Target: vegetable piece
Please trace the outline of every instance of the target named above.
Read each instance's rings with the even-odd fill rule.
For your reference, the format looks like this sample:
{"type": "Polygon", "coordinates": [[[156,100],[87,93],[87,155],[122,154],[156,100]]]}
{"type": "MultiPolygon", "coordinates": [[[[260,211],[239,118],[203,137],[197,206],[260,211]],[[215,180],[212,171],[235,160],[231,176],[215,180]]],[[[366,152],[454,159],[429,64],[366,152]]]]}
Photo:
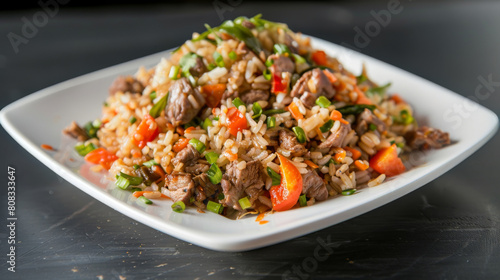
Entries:
{"type": "Polygon", "coordinates": [[[400,117],[399,119],[395,119],[396,122],[408,125],[414,122],[414,119],[408,111],[408,110],[405,109],[400,111],[400,117]]]}
{"type": "Polygon", "coordinates": [[[209,152],[205,154],[205,156],[206,160],[210,163],[208,164],[212,164],[216,163],[220,155],[217,153],[213,151],[211,152],[209,152]]]}
{"type": "Polygon", "coordinates": [[[390,98],[390,100],[392,100],[397,104],[399,104],[406,103],[402,97],[401,97],[397,94],[393,94],[390,98]]]}
{"type": "Polygon", "coordinates": [[[330,115],[330,119],[334,120],[335,121],[340,121],[340,122],[345,124],[349,124],[343,117],[341,112],[337,110],[333,110],[330,115]]]}
{"type": "Polygon", "coordinates": [[[242,209],[246,209],[251,207],[252,206],[248,198],[248,196],[243,198],[242,198],[238,201],[242,209]]]}
{"type": "Polygon", "coordinates": [[[301,127],[297,126],[292,128],[297,138],[299,143],[305,143],[307,139],[306,135],[304,131],[301,127]]]}
{"type": "Polygon", "coordinates": [[[390,147],[379,150],[369,161],[371,167],[376,171],[389,177],[397,175],[403,173],[406,169],[402,162],[402,160],[398,157],[396,144],[392,144],[390,147]]]}
{"type": "Polygon", "coordinates": [[[304,163],[305,163],[310,167],[314,169],[318,168],[319,166],[314,163],[313,162],[309,160],[305,160],[304,163]]]}
{"type": "Polygon", "coordinates": [[[320,127],[320,131],[323,133],[327,132],[333,127],[334,123],[334,121],[330,119],[326,122],[320,127]]]}
{"type": "Polygon", "coordinates": [[[236,108],[240,108],[238,107],[242,105],[244,106],[245,104],[241,99],[237,97],[238,98],[235,98],[232,102],[232,103],[236,108]]]}
{"type": "Polygon", "coordinates": [[[295,165],[289,160],[285,157],[280,154],[277,154],[281,164],[280,167],[282,177],[280,185],[272,186],[270,190],[270,195],[274,211],[284,211],[289,209],[293,207],[297,202],[302,191],[303,184],[301,175],[299,171],[295,165]]]}
{"type": "Polygon", "coordinates": [[[267,125],[267,129],[274,128],[276,123],[276,118],[273,116],[269,117],[268,117],[266,121],[267,125]]]}
{"type": "Polygon", "coordinates": [[[150,96],[150,99],[153,100],[157,97],[157,92],[156,91],[152,91],[149,96],[150,96]]]}
{"type": "Polygon", "coordinates": [[[335,153],[334,157],[333,157],[335,161],[341,163],[344,159],[346,156],[346,151],[343,149],[339,149],[341,150],[336,153],[335,153]]]}
{"type": "Polygon", "coordinates": [[[109,169],[114,161],[118,159],[118,157],[114,154],[110,153],[110,152],[103,148],[99,148],[90,152],[86,155],[84,159],[89,162],[96,164],[100,164],[102,166],[106,169],[109,170],[109,169]]]}
{"type": "Polygon", "coordinates": [[[312,53],[311,58],[317,65],[321,65],[323,66],[327,65],[327,56],[325,52],[321,50],[317,50],[312,53]]]}
{"type": "Polygon", "coordinates": [[[116,179],[115,185],[119,188],[125,190],[130,186],[130,181],[125,178],[121,176],[118,176],[117,181],[116,179]]]}
{"type": "Polygon", "coordinates": [[[307,206],[307,199],[305,194],[301,195],[300,195],[299,199],[299,203],[301,207],[303,207],[307,206]]]}
{"type": "Polygon", "coordinates": [[[252,108],[253,113],[254,113],[252,117],[254,119],[258,119],[261,115],[263,110],[259,103],[258,102],[254,102],[252,108]]]}
{"type": "Polygon", "coordinates": [[[245,42],[245,43],[252,51],[258,55],[262,51],[262,47],[259,40],[256,38],[250,30],[242,25],[242,21],[239,21],[239,23],[234,23],[238,20],[232,21],[228,20],[223,23],[218,29],[220,31],[228,34],[240,40],[245,42]]]}
{"type": "Polygon", "coordinates": [[[228,160],[232,162],[233,161],[237,159],[238,157],[238,155],[233,153],[231,150],[232,149],[226,149],[223,153],[223,154],[228,160]]]}
{"type": "Polygon", "coordinates": [[[75,150],[82,156],[86,156],[89,153],[97,148],[97,146],[92,143],[86,144],[88,145],[83,144],[75,146],[75,150]]]}
{"type": "Polygon", "coordinates": [[[167,100],[169,93],[168,93],[163,97],[155,104],[153,106],[150,110],[149,113],[150,116],[154,118],[157,118],[165,108],[167,104],[167,100]]]}
{"type": "Polygon", "coordinates": [[[327,77],[332,84],[336,82],[337,80],[337,78],[333,73],[326,69],[324,69],[323,72],[327,77]]]}
{"type": "Polygon", "coordinates": [[[143,203],[149,205],[153,204],[153,202],[147,198],[143,196],[141,196],[136,200],[143,203]]]}
{"type": "Polygon", "coordinates": [[[147,161],[142,164],[147,167],[151,167],[155,165],[159,165],[159,163],[158,163],[153,159],[148,161],[147,161]]]}
{"type": "Polygon", "coordinates": [[[235,60],[237,59],[237,55],[234,51],[230,51],[228,55],[230,59],[235,60]]]}
{"type": "Polygon", "coordinates": [[[297,120],[302,119],[304,118],[302,114],[300,112],[298,106],[294,103],[296,102],[292,102],[288,107],[288,109],[293,117],[297,120]]]}
{"type": "Polygon", "coordinates": [[[263,111],[263,115],[264,114],[268,116],[274,115],[277,114],[281,114],[286,112],[286,110],[280,109],[271,109],[269,110],[263,111]]]}
{"type": "Polygon", "coordinates": [[[348,115],[350,114],[357,115],[363,112],[365,110],[363,109],[368,109],[372,111],[377,107],[374,105],[359,104],[357,105],[350,105],[339,108],[336,110],[338,111],[343,115],[348,115]]]}
{"type": "Polygon", "coordinates": [[[281,181],[281,175],[273,170],[272,168],[268,167],[267,168],[267,172],[270,177],[272,180],[272,186],[276,186],[280,185],[281,181]]]}
{"type": "Polygon", "coordinates": [[[209,179],[213,184],[217,184],[221,182],[222,177],[222,173],[220,169],[217,165],[216,163],[212,163],[207,173],[209,179]]]}
{"type": "Polygon", "coordinates": [[[274,44],[273,49],[274,53],[281,54],[286,54],[290,55],[291,53],[291,52],[287,45],[283,44],[274,44]]]}
{"type": "Polygon", "coordinates": [[[141,184],[143,182],[143,178],[137,176],[133,176],[126,174],[122,172],[120,172],[118,176],[119,178],[121,177],[127,179],[130,183],[130,185],[136,186],[141,184]]]}
{"type": "Polygon", "coordinates": [[[347,146],[343,148],[344,150],[349,151],[352,153],[352,158],[353,160],[357,160],[360,156],[361,158],[361,153],[359,150],[347,146]]]}
{"type": "Polygon", "coordinates": [[[140,165],[138,164],[134,164],[133,166],[134,170],[136,170],[140,168],[140,165]]]}
{"type": "Polygon", "coordinates": [[[185,77],[191,76],[190,71],[191,68],[195,66],[196,66],[197,60],[199,56],[197,54],[193,53],[187,53],[189,54],[185,54],[179,61],[179,65],[181,69],[182,73],[185,77]]]}
{"type": "Polygon", "coordinates": [[[222,204],[212,201],[208,201],[207,206],[207,210],[211,211],[212,212],[217,214],[221,214],[224,208],[222,204]]]}
{"type": "Polygon", "coordinates": [[[185,210],[186,207],[184,203],[185,202],[179,201],[176,202],[171,205],[171,207],[174,212],[181,213],[185,210]]]}
{"type": "Polygon", "coordinates": [[[206,118],[201,125],[201,126],[204,130],[208,130],[208,127],[213,126],[212,121],[208,118],[206,118]]]}
{"type": "Polygon", "coordinates": [[[134,124],[137,120],[138,119],[134,116],[131,116],[129,119],[129,123],[132,124],[134,124]]]}
{"type": "Polygon", "coordinates": [[[272,67],[272,85],[271,92],[275,94],[284,93],[286,94],[288,91],[288,83],[281,77],[281,73],[274,70],[275,68],[274,64],[272,67]]]}
{"type": "Polygon", "coordinates": [[[171,67],[169,74],[169,78],[172,80],[177,80],[179,76],[180,66],[175,65],[171,67]]]}
{"type": "Polygon", "coordinates": [[[205,150],[206,146],[202,142],[195,138],[193,138],[188,142],[201,154],[205,150]]]}
{"type": "Polygon", "coordinates": [[[331,104],[331,103],[325,96],[321,96],[316,99],[315,104],[316,104],[321,107],[324,108],[328,108],[331,104]]]}
{"type": "Polygon", "coordinates": [[[347,190],[343,190],[341,193],[342,195],[347,196],[354,194],[357,190],[355,189],[345,189],[347,190]]]}
{"type": "Polygon", "coordinates": [[[173,148],[172,148],[174,152],[178,153],[179,152],[183,149],[188,145],[190,140],[186,138],[181,138],[175,143],[177,144],[174,144],[173,148]]]}
{"type": "Polygon", "coordinates": [[[86,133],[89,138],[97,138],[97,131],[98,131],[100,127],[100,122],[98,126],[96,126],[95,127],[94,122],[88,122],[84,125],[84,129],[86,133]]]}
{"type": "Polygon", "coordinates": [[[272,74],[270,70],[269,69],[265,69],[263,73],[264,78],[269,81],[270,80],[272,79],[272,74]]]}
{"type": "Polygon", "coordinates": [[[215,63],[218,67],[225,67],[225,65],[224,60],[222,56],[219,52],[215,51],[213,54],[213,56],[215,63]]]}
{"type": "Polygon", "coordinates": [[[372,96],[375,94],[381,95],[381,96],[385,95],[385,94],[387,90],[391,85],[390,81],[389,83],[386,84],[382,86],[370,88],[366,91],[366,95],[368,96],[372,96]]]}
{"type": "Polygon", "coordinates": [[[306,60],[306,59],[299,55],[294,53],[291,53],[291,55],[294,59],[296,64],[300,64],[308,62],[306,60]]]}
{"type": "Polygon", "coordinates": [[[375,124],[371,123],[370,123],[368,128],[369,128],[370,131],[373,131],[377,130],[377,126],[375,124]]]}
{"type": "Polygon", "coordinates": [[[369,165],[365,163],[361,160],[356,160],[354,163],[357,168],[362,171],[363,171],[369,168],[369,165]]]}
{"type": "Polygon", "coordinates": [[[265,63],[266,67],[271,67],[273,65],[274,61],[273,59],[267,59],[265,63]]]}
{"type": "Polygon", "coordinates": [[[227,118],[226,119],[226,127],[227,125],[229,131],[233,136],[237,136],[238,132],[248,128],[248,126],[247,121],[245,117],[237,108],[233,107],[229,108],[226,114],[227,118]]]}
{"type": "Polygon", "coordinates": [[[358,93],[358,97],[355,103],[358,104],[372,105],[373,103],[365,94],[364,92],[360,90],[357,86],[354,86],[355,91],[358,93]]]}
{"type": "Polygon", "coordinates": [[[157,124],[154,118],[150,115],[145,115],[143,119],[133,134],[131,139],[132,143],[139,147],[141,150],[149,142],[153,140],[157,137],[159,133],[159,129],[157,124]]]}

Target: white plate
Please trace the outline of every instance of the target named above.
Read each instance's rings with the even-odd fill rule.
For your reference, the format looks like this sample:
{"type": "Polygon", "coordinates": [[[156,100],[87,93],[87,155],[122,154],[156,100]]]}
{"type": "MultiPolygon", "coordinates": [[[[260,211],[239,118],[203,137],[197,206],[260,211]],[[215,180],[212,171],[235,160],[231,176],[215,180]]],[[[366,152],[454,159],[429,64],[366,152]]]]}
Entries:
{"type": "MultiPolygon", "coordinates": [[[[379,83],[392,82],[391,92],[396,92],[412,105],[420,122],[449,132],[455,144],[439,150],[432,150],[426,154],[424,163],[376,187],[362,190],[355,195],[335,198],[314,205],[266,216],[267,224],[255,223],[255,216],[236,220],[231,220],[209,212],[202,214],[191,208],[181,214],[170,211],[171,200],[156,200],[153,205],[145,207],[135,203],[129,192],[121,191],[102,181],[88,172],[88,165],[68,160],[72,152],[71,145],[64,143],[61,131],[74,119],[81,124],[100,117],[100,107],[108,94],[107,89],[116,76],[123,74],[134,74],[140,65],[152,66],[159,62],[161,57],[168,56],[168,52],[159,53],[82,76],[42,90],[12,103],[1,111],[1,123],[16,141],[38,159],[63,178],[103,203],[132,218],[151,227],[180,239],[211,249],[223,251],[243,251],[281,242],[330,226],[364,213],[400,197],[429,182],[450,169],[470,155],[491,138],[498,128],[498,117],[487,109],[435,84],[395,67],[320,39],[312,38],[313,46],[326,50],[331,55],[339,57],[346,67],[355,73],[359,73],[362,63],[366,64],[371,78],[379,83]],[[453,111],[454,105],[465,105],[471,116],[465,118],[453,111]],[[57,154],[40,148],[40,144],[48,144],[60,149],[57,154]]],[[[414,158],[419,158],[420,154],[415,154],[414,158]]]]}

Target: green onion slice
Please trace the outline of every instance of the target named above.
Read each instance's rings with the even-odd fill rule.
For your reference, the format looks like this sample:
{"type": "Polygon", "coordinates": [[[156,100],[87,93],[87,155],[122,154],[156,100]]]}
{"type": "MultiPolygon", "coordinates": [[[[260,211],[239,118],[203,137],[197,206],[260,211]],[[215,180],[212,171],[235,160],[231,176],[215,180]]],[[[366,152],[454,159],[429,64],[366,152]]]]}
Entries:
{"type": "Polygon", "coordinates": [[[242,209],[246,209],[252,207],[252,206],[248,198],[248,196],[243,198],[242,198],[238,201],[242,209]]]}
{"type": "Polygon", "coordinates": [[[272,74],[270,70],[269,69],[265,69],[263,73],[264,78],[269,81],[270,80],[272,79],[272,74]]]}
{"type": "Polygon", "coordinates": [[[268,67],[272,66],[274,64],[274,60],[272,59],[268,59],[270,60],[266,60],[265,65],[268,67]]]}
{"type": "Polygon", "coordinates": [[[280,109],[271,109],[269,110],[263,111],[262,113],[269,116],[270,115],[281,114],[287,112],[286,110],[280,109]]]}
{"type": "Polygon", "coordinates": [[[262,108],[258,102],[255,102],[252,107],[253,113],[254,113],[252,117],[254,119],[258,119],[261,115],[263,110],[262,109],[262,108]]]}
{"type": "Polygon", "coordinates": [[[115,185],[121,189],[126,190],[130,185],[130,181],[124,177],[122,176],[118,176],[116,181],[115,184],[115,185]]]}
{"type": "Polygon", "coordinates": [[[373,96],[374,94],[383,95],[385,94],[387,90],[391,85],[391,83],[387,83],[387,84],[382,86],[371,88],[366,91],[367,96],[373,96]]]}
{"type": "Polygon", "coordinates": [[[213,126],[212,121],[208,118],[206,118],[201,125],[204,130],[206,130],[209,128],[207,127],[213,126]]]}
{"type": "Polygon", "coordinates": [[[233,105],[237,108],[239,108],[239,106],[244,105],[246,104],[238,97],[236,98],[232,101],[233,105]]]}
{"type": "Polygon", "coordinates": [[[223,200],[225,197],[224,193],[219,193],[217,197],[218,200],[223,200]]]}
{"type": "Polygon", "coordinates": [[[208,63],[207,69],[210,71],[217,67],[218,66],[214,63],[210,63],[209,65],[208,63]]]}
{"type": "Polygon", "coordinates": [[[131,116],[129,119],[129,123],[132,124],[134,124],[137,120],[138,119],[134,116],[131,116]]]}
{"type": "Polygon", "coordinates": [[[208,210],[217,214],[221,214],[224,208],[222,204],[212,201],[208,201],[207,206],[207,210],[208,210]]]}
{"type": "Polygon", "coordinates": [[[276,123],[276,118],[273,116],[269,117],[267,119],[267,128],[270,129],[270,128],[274,128],[276,123]]]}
{"type": "Polygon", "coordinates": [[[225,67],[224,61],[222,55],[217,51],[213,53],[213,57],[216,65],[219,67],[225,67]]]}
{"type": "Polygon", "coordinates": [[[330,100],[328,100],[325,96],[321,96],[317,98],[315,102],[317,105],[323,108],[328,108],[331,104],[330,100]]]}
{"type": "Polygon", "coordinates": [[[75,146],[75,150],[77,151],[79,155],[84,156],[86,155],[97,148],[97,146],[92,143],[86,144],[88,145],[83,144],[75,146]]]}
{"type": "Polygon", "coordinates": [[[294,59],[295,59],[295,63],[298,64],[306,63],[306,59],[301,56],[297,54],[291,53],[293,54],[291,54],[294,59]]]}
{"type": "Polygon", "coordinates": [[[333,126],[334,125],[334,121],[330,119],[331,120],[329,120],[324,124],[320,127],[320,131],[323,133],[328,132],[333,126]]]}
{"type": "Polygon", "coordinates": [[[134,170],[136,170],[140,168],[140,165],[136,164],[133,165],[134,170]]]}
{"type": "Polygon", "coordinates": [[[234,51],[230,51],[228,55],[230,59],[235,60],[237,59],[237,55],[234,51]]]}
{"type": "Polygon", "coordinates": [[[211,164],[212,164],[216,163],[220,155],[217,153],[213,151],[206,153],[205,156],[206,160],[211,164]]]}
{"type": "Polygon", "coordinates": [[[343,190],[341,193],[342,195],[347,196],[354,194],[356,191],[356,189],[345,189],[347,190],[343,190]]]}
{"type": "Polygon", "coordinates": [[[206,146],[202,142],[195,138],[193,138],[188,142],[201,154],[205,150],[206,146]]]}
{"type": "Polygon", "coordinates": [[[273,49],[274,53],[281,54],[290,54],[291,52],[287,45],[283,44],[275,44],[273,47],[273,49]]]}
{"type": "Polygon", "coordinates": [[[217,165],[216,163],[212,163],[208,171],[207,170],[207,174],[212,184],[219,184],[221,181],[222,177],[222,173],[220,169],[217,165]]]}
{"type": "Polygon", "coordinates": [[[148,205],[151,205],[153,202],[147,198],[143,196],[140,196],[137,201],[141,202],[148,205]]]}
{"type": "Polygon", "coordinates": [[[143,163],[144,166],[151,167],[155,165],[159,165],[159,163],[158,163],[153,159],[148,161],[147,161],[143,163]]]}
{"type": "Polygon", "coordinates": [[[269,176],[272,180],[272,186],[280,185],[281,183],[281,175],[273,170],[272,168],[268,167],[267,168],[267,172],[269,176]]]}
{"type": "Polygon", "coordinates": [[[369,129],[370,131],[374,131],[377,130],[377,126],[375,124],[371,123],[369,125],[369,129]]]}
{"type": "Polygon", "coordinates": [[[299,203],[301,207],[303,207],[307,206],[307,199],[305,194],[301,195],[300,195],[299,199],[299,203]]]}
{"type": "Polygon", "coordinates": [[[150,110],[149,113],[153,118],[157,118],[165,108],[167,104],[167,100],[169,93],[168,93],[163,97],[155,104],[153,106],[150,110]]]}
{"type": "Polygon", "coordinates": [[[337,109],[342,115],[348,115],[350,114],[357,115],[363,112],[365,110],[363,109],[368,109],[372,111],[377,107],[374,105],[357,104],[355,105],[350,105],[342,107],[337,109]]]}
{"type": "Polygon", "coordinates": [[[157,92],[156,91],[152,91],[149,96],[150,96],[150,99],[153,100],[157,97],[157,92]]]}
{"type": "Polygon", "coordinates": [[[297,138],[299,143],[305,143],[307,139],[304,131],[301,127],[295,126],[297,127],[293,127],[292,129],[296,135],[297,138]]]}
{"type": "Polygon", "coordinates": [[[185,202],[179,201],[176,202],[171,205],[171,207],[174,212],[181,213],[185,210],[186,207],[184,203],[185,202]]]}
{"type": "Polygon", "coordinates": [[[130,185],[136,186],[141,184],[143,181],[143,177],[133,176],[120,172],[118,176],[118,177],[122,177],[126,179],[130,182],[130,185]]]}
{"type": "Polygon", "coordinates": [[[180,69],[180,66],[175,65],[171,67],[169,74],[169,78],[172,80],[177,80],[180,69]]]}

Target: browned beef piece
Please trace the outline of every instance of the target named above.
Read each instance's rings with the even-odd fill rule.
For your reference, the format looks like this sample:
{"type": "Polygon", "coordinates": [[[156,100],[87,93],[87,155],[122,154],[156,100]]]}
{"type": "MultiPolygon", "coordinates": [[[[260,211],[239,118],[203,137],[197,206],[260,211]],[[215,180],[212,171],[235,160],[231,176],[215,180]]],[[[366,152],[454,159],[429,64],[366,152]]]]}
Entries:
{"type": "Polygon", "coordinates": [[[74,121],[70,124],[70,125],[63,130],[63,133],[68,135],[78,140],[79,141],[85,141],[89,139],[89,138],[85,131],[74,121]]]}
{"type": "Polygon", "coordinates": [[[202,58],[200,57],[196,57],[195,64],[194,66],[189,69],[190,74],[196,77],[199,77],[208,70],[204,63],[202,58]]]}
{"type": "Polygon", "coordinates": [[[423,149],[423,150],[431,148],[440,148],[446,145],[450,144],[449,134],[438,129],[436,129],[426,126],[421,126],[417,130],[408,132],[405,136],[405,138],[409,146],[413,149],[423,149]]]}
{"type": "Polygon", "coordinates": [[[315,200],[320,201],[326,200],[328,197],[328,192],[325,184],[322,178],[318,175],[316,171],[311,170],[307,173],[302,175],[302,179],[303,185],[302,194],[306,194],[307,197],[311,198],[315,198],[315,200]]]}
{"type": "Polygon", "coordinates": [[[208,198],[215,198],[215,195],[222,192],[220,185],[218,185],[212,184],[208,177],[207,173],[203,173],[193,178],[193,180],[195,184],[195,188],[194,192],[196,200],[201,202],[208,198]]]}
{"type": "Polygon", "coordinates": [[[266,102],[269,98],[269,94],[270,95],[269,91],[252,89],[240,95],[240,99],[246,104],[252,104],[257,101],[265,100],[266,102]]]}
{"type": "Polygon", "coordinates": [[[178,172],[175,172],[171,174],[166,176],[167,194],[174,202],[181,201],[187,204],[190,202],[190,199],[194,192],[194,183],[190,174],[178,172]]]}
{"type": "Polygon", "coordinates": [[[112,84],[109,89],[109,94],[112,95],[119,91],[126,93],[127,92],[134,93],[138,93],[142,94],[144,87],[140,82],[133,77],[131,76],[118,76],[112,84]]]}
{"type": "Polygon", "coordinates": [[[205,104],[205,100],[204,98],[197,89],[194,89],[186,78],[181,78],[173,83],[169,91],[168,103],[165,109],[166,117],[168,121],[174,125],[178,125],[185,124],[192,120],[196,116],[200,110],[205,104]],[[193,106],[192,102],[190,102],[188,98],[190,95],[194,97],[198,104],[197,106],[193,106]]]}
{"type": "Polygon", "coordinates": [[[357,118],[357,123],[355,128],[356,132],[359,136],[362,136],[369,128],[369,124],[373,124],[377,127],[377,131],[381,133],[386,130],[386,126],[384,122],[379,119],[373,114],[371,110],[367,109],[365,109],[357,118]]]}
{"type": "Polygon", "coordinates": [[[334,147],[340,147],[348,133],[352,130],[350,124],[347,124],[341,123],[339,129],[335,132],[329,135],[327,139],[319,145],[318,146],[319,149],[323,149],[326,148],[330,149],[334,147]]]}
{"type": "Polygon", "coordinates": [[[295,73],[295,65],[293,61],[289,57],[282,55],[277,54],[273,54],[268,57],[268,60],[272,60],[276,71],[280,73],[285,72],[295,73]]]}
{"type": "Polygon", "coordinates": [[[314,101],[320,96],[324,96],[329,99],[333,98],[336,92],[328,78],[319,68],[316,68],[303,74],[299,80],[295,84],[290,94],[293,97],[300,97],[305,106],[310,107],[314,106],[314,101]],[[302,96],[308,91],[310,95],[302,99],[302,96]],[[312,80],[313,88],[309,87],[309,81],[312,80]]]}
{"type": "Polygon", "coordinates": [[[236,167],[238,162],[234,161],[226,166],[226,171],[221,182],[222,189],[225,196],[224,202],[228,207],[232,207],[237,210],[242,210],[238,200],[245,196],[245,194],[249,196],[250,202],[256,201],[264,185],[261,172],[262,166],[259,160],[255,160],[246,163],[246,169],[240,170],[236,167]]]}
{"type": "Polygon", "coordinates": [[[200,153],[191,145],[189,143],[186,147],[176,154],[176,155],[171,161],[174,166],[176,166],[180,163],[182,162],[186,168],[186,166],[191,166],[197,163],[197,161],[200,157],[200,153]]]}
{"type": "Polygon", "coordinates": [[[295,133],[286,129],[283,129],[279,131],[279,144],[281,148],[291,151],[293,156],[300,156],[304,155],[307,151],[307,150],[304,145],[299,143],[295,133]]]}
{"type": "Polygon", "coordinates": [[[195,175],[198,175],[208,170],[210,166],[206,164],[200,163],[195,163],[195,164],[188,166],[185,167],[185,172],[195,175]]]}
{"type": "Polygon", "coordinates": [[[285,39],[284,44],[287,45],[291,52],[298,54],[298,43],[287,33],[285,33],[285,39]]]}
{"type": "Polygon", "coordinates": [[[243,26],[249,29],[251,29],[255,28],[255,25],[251,22],[247,20],[244,20],[242,23],[243,26]]]}

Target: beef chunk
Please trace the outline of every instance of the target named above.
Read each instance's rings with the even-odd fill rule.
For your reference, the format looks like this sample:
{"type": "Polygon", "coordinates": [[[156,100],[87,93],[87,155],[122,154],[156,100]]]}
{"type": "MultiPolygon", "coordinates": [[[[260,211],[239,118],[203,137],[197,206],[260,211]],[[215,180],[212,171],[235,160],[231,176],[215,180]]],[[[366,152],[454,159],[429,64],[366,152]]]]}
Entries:
{"type": "Polygon", "coordinates": [[[205,104],[205,100],[204,98],[197,89],[194,89],[186,78],[181,78],[173,83],[169,91],[168,103],[165,109],[166,117],[168,121],[174,125],[178,125],[185,124],[192,120],[196,116],[200,110],[205,104]],[[189,99],[189,95],[193,97],[197,104],[193,105],[189,99]]]}
{"type": "Polygon", "coordinates": [[[208,70],[204,63],[202,58],[200,57],[196,57],[195,61],[195,65],[193,66],[189,69],[190,74],[196,77],[199,77],[208,70]]]}
{"type": "Polygon", "coordinates": [[[185,172],[195,175],[198,175],[208,170],[210,166],[208,164],[196,163],[195,164],[188,166],[185,167],[185,172]]]}
{"type": "Polygon", "coordinates": [[[294,73],[295,71],[295,65],[293,61],[289,57],[282,55],[277,54],[273,54],[268,57],[268,60],[272,60],[276,71],[281,73],[283,72],[287,72],[294,73]]]}
{"type": "Polygon", "coordinates": [[[386,130],[386,126],[384,122],[379,119],[373,114],[371,110],[367,109],[365,109],[357,118],[357,124],[355,129],[357,134],[360,136],[364,134],[368,129],[369,124],[373,124],[377,127],[377,131],[381,133],[386,130]]]}
{"type": "Polygon", "coordinates": [[[329,99],[333,98],[336,92],[328,78],[319,68],[316,68],[303,74],[301,78],[297,82],[294,86],[290,94],[293,97],[302,97],[307,91],[310,96],[308,96],[302,100],[305,106],[310,107],[314,106],[314,101],[320,96],[324,96],[329,99]]]}
{"type": "Polygon", "coordinates": [[[287,33],[285,33],[284,39],[284,44],[287,45],[291,52],[294,53],[298,54],[298,44],[292,37],[292,36],[287,33]]]}
{"type": "Polygon", "coordinates": [[[307,150],[304,145],[299,143],[295,133],[286,129],[283,129],[279,131],[279,144],[281,148],[291,151],[293,156],[300,156],[304,155],[307,151],[307,150]]]}
{"type": "Polygon", "coordinates": [[[269,94],[270,95],[269,91],[260,90],[252,89],[240,95],[241,100],[246,104],[252,104],[257,101],[265,100],[266,102],[269,98],[269,94]]]}
{"type": "Polygon", "coordinates": [[[211,198],[215,199],[218,194],[222,192],[222,188],[218,185],[212,184],[208,177],[207,173],[203,173],[193,178],[193,180],[195,184],[195,188],[194,192],[196,200],[202,202],[207,198],[211,198]]]}
{"type": "Polygon", "coordinates": [[[421,126],[417,130],[408,132],[405,136],[405,138],[409,146],[413,149],[423,149],[423,150],[431,148],[440,148],[446,145],[450,144],[449,134],[438,129],[436,129],[426,126],[421,126]]]}
{"type": "Polygon", "coordinates": [[[89,138],[85,131],[74,121],[70,124],[70,125],[63,130],[63,133],[68,135],[78,140],[79,141],[85,141],[89,139],[89,138]]]}
{"type": "Polygon", "coordinates": [[[176,154],[176,155],[171,161],[174,166],[176,166],[180,163],[182,162],[186,168],[187,165],[188,166],[192,166],[196,164],[198,159],[200,158],[200,154],[192,145],[188,144],[186,147],[176,154]]]}
{"type": "Polygon", "coordinates": [[[247,20],[243,20],[242,23],[243,26],[249,29],[252,29],[256,27],[253,23],[247,20]]]}
{"type": "Polygon", "coordinates": [[[326,200],[328,197],[328,191],[324,182],[322,178],[318,175],[316,171],[311,170],[307,173],[302,175],[303,187],[302,194],[306,194],[307,197],[311,198],[315,198],[315,200],[320,201],[326,200]]]}
{"type": "Polygon", "coordinates": [[[131,76],[118,76],[112,84],[109,89],[109,94],[112,95],[119,91],[126,93],[127,92],[134,93],[138,93],[142,94],[144,87],[140,82],[133,77],[131,76]]]}
{"type": "Polygon", "coordinates": [[[242,210],[238,200],[245,196],[245,194],[250,196],[249,198],[251,202],[255,201],[258,197],[264,185],[261,172],[262,166],[258,160],[247,162],[245,170],[239,170],[237,167],[238,162],[234,161],[226,166],[226,171],[221,182],[223,192],[225,196],[224,202],[227,206],[232,207],[237,210],[242,210]]]}
{"type": "Polygon", "coordinates": [[[333,147],[340,147],[348,133],[352,130],[350,124],[347,124],[341,123],[339,129],[331,134],[330,135],[326,140],[319,145],[318,146],[319,149],[323,149],[326,148],[330,149],[333,147]]]}
{"type": "Polygon", "coordinates": [[[178,172],[175,172],[170,175],[166,175],[167,194],[174,202],[181,201],[187,204],[190,202],[190,199],[194,192],[194,183],[190,174],[178,172]]]}

